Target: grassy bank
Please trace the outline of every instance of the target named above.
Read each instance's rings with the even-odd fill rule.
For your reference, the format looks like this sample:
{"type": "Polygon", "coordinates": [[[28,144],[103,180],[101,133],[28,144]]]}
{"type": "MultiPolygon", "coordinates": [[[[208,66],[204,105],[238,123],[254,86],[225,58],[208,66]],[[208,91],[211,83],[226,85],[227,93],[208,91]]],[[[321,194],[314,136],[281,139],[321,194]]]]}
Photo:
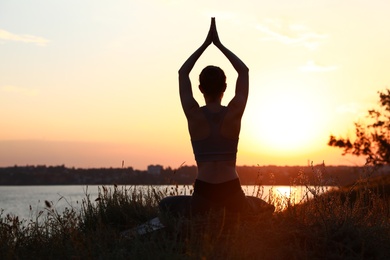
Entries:
{"type": "Polygon", "coordinates": [[[175,190],[163,192],[154,190],[152,186],[148,191],[142,192],[133,187],[113,188],[100,187],[98,200],[92,202],[87,193],[80,212],[70,207],[60,214],[56,210],[50,202],[46,202],[46,209],[31,220],[21,220],[16,216],[0,215],[0,259],[51,259],[55,258],[62,259],[190,259],[390,259],[390,209],[389,178],[381,178],[374,180],[366,176],[353,185],[324,193],[322,189],[323,175],[321,171],[313,171],[312,176],[302,174],[298,184],[304,185],[307,178],[318,178],[318,185],[314,187],[307,187],[307,197],[302,201],[297,202],[272,192],[266,199],[277,207],[273,215],[262,215],[254,216],[245,221],[239,218],[230,218],[226,215],[218,216],[210,216],[192,221],[162,216],[167,227],[149,234],[126,237],[121,236],[121,231],[134,227],[158,215],[157,205],[159,200],[175,190]]]}

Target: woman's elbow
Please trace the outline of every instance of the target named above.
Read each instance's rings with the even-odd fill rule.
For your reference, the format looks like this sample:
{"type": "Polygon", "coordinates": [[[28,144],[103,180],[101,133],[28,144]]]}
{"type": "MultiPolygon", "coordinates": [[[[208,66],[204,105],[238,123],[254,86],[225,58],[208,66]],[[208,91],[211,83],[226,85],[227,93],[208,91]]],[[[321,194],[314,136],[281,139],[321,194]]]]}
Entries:
{"type": "Polygon", "coordinates": [[[246,66],[244,65],[238,69],[237,72],[238,74],[242,76],[246,76],[249,75],[249,68],[246,66]]]}
{"type": "Polygon", "coordinates": [[[241,69],[238,71],[238,76],[241,78],[249,78],[249,68],[246,67],[241,69]]]}
{"type": "Polygon", "coordinates": [[[190,71],[186,66],[182,66],[178,71],[179,76],[182,75],[189,75],[190,71]]]}

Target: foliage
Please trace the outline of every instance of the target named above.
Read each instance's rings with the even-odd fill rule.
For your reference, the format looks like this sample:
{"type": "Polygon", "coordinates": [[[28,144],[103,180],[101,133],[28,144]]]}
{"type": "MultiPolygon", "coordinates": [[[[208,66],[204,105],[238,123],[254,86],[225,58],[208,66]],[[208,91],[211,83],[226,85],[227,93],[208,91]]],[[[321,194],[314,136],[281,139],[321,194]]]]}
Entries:
{"type": "Polygon", "coordinates": [[[379,92],[379,109],[372,109],[368,111],[367,119],[367,123],[355,122],[355,140],[351,141],[350,137],[344,138],[337,138],[331,134],[328,144],[329,146],[338,147],[343,149],[343,155],[348,154],[359,156],[363,155],[367,157],[367,161],[376,164],[390,164],[390,90],[388,89],[383,92],[379,92]]]}

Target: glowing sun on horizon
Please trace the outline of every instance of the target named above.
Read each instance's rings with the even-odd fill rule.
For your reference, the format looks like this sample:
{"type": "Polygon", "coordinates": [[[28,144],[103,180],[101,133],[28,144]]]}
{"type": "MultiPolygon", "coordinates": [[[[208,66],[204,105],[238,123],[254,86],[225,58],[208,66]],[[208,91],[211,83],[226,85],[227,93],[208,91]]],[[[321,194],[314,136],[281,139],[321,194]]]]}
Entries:
{"type": "Polygon", "coordinates": [[[254,139],[271,151],[288,153],[300,151],[313,145],[318,129],[318,124],[315,123],[318,121],[318,115],[313,105],[313,97],[302,91],[295,91],[292,89],[273,89],[264,94],[260,100],[252,106],[252,111],[250,117],[250,126],[252,133],[254,139]]]}

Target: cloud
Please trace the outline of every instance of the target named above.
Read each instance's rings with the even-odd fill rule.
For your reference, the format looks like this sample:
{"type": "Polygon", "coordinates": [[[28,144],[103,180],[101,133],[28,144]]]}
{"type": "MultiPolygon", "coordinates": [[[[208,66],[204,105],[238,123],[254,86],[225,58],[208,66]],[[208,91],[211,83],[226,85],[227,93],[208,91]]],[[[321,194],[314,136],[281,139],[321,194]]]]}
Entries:
{"type": "Polygon", "coordinates": [[[278,20],[266,19],[263,23],[256,26],[257,29],[266,35],[262,40],[271,41],[276,41],[288,45],[293,45],[302,46],[310,50],[316,50],[319,46],[323,40],[327,39],[329,37],[326,35],[313,32],[307,27],[305,25],[296,23],[284,23],[278,20]]]}
{"type": "Polygon", "coordinates": [[[338,66],[324,66],[316,64],[314,61],[307,61],[307,63],[299,68],[301,71],[308,72],[327,72],[332,71],[338,69],[338,66]]]}
{"type": "Polygon", "coordinates": [[[24,34],[16,34],[9,32],[5,30],[0,29],[0,40],[11,41],[22,42],[29,43],[33,43],[39,46],[46,46],[48,43],[50,41],[44,38],[32,35],[24,34]]]}
{"type": "Polygon", "coordinates": [[[34,89],[32,89],[20,87],[9,85],[4,86],[0,87],[1,92],[17,94],[25,96],[35,96],[38,94],[38,90],[34,89]]]}

